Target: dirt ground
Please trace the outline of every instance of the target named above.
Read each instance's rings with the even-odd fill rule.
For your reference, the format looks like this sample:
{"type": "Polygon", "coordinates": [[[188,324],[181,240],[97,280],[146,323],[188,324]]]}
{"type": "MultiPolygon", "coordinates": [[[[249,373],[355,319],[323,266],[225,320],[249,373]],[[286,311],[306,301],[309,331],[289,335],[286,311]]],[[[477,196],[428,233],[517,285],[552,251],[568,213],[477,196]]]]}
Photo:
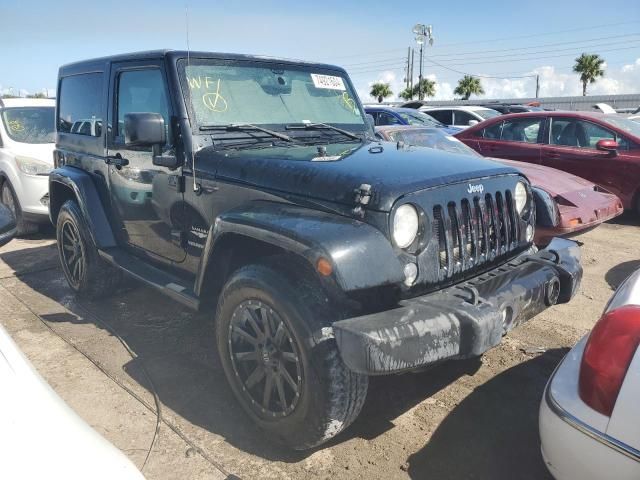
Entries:
{"type": "Polygon", "coordinates": [[[258,432],[236,404],[226,383],[213,347],[212,321],[209,315],[193,315],[178,304],[145,287],[128,282],[120,295],[93,303],[75,298],[63,280],[51,234],[28,240],[15,240],[0,250],[0,321],[47,381],[92,426],[123,451],[141,468],[151,447],[143,472],[148,479],[234,478],[287,479],[299,478],[436,479],[550,479],[540,456],[537,420],[539,401],[548,376],[568,349],[593,326],[614,288],[640,264],[640,221],[626,216],[580,236],[585,274],[581,291],[570,304],[553,307],[505,337],[502,344],[479,359],[446,363],[419,374],[372,378],[364,410],[355,424],[321,449],[295,454],[279,447],[258,432]],[[161,408],[159,435],[154,440],[157,418],[156,400],[161,408]]]}

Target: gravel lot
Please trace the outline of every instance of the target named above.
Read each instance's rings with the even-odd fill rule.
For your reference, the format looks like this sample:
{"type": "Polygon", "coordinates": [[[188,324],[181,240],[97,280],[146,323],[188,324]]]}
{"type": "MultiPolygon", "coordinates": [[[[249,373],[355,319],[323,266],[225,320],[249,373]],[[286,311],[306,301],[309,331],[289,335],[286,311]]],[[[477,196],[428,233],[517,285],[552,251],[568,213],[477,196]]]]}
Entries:
{"type": "Polygon", "coordinates": [[[365,407],[356,423],[323,448],[303,453],[289,453],[259,434],[233,400],[214,351],[210,315],[195,315],[154,291],[132,283],[123,286],[123,293],[99,302],[77,301],[63,280],[51,234],[28,240],[15,240],[0,250],[0,320],[43,376],[79,414],[141,467],[151,445],[152,450],[143,472],[150,479],[199,478],[341,478],[534,479],[549,478],[539,453],[537,422],[538,405],[546,380],[558,362],[571,346],[593,326],[613,289],[633,270],[640,267],[639,221],[633,217],[624,217],[581,236],[585,274],[581,291],[570,304],[554,307],[507,335],[502,344],[479,359],[443,364],[421,373],[372,379],[365,407]],[[156,399],[161,404],[159,435],[154,439],[157,420],[156,399]]]}

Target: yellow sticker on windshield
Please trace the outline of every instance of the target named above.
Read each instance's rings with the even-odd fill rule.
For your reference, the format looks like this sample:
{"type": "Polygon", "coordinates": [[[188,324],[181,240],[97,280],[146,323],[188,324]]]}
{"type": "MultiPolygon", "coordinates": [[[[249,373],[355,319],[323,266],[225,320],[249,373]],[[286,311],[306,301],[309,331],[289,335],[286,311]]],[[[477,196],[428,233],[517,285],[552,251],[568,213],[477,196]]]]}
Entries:
{"type": "Polygon", "coordinates": [[[346,91],[342,93],[341,98],[341,104],[348,110],[354,112],[358,116],[359,112],[355,102],[349,95],[346,91]]]}
{"type": "Polygon", "coordinates": [[[7,122],[10,129],[14,132],[21,132],[25,130],[24,126],[20,121],[16,120],[12,120],[12,121],[7,122]]]}
{"type": "Polygon", "coordinates": [[[186,77],[191,90],[202,90],[204,87],[205,93],[202,94],[201,100],[203,105],[208,109],[215,112],[220,113],[227,111],[228,107],[228,104],[226,100],[220,93],[221,79],[214,80],[210,77],[207,76],[203,77],[200,76],[196,77],[186,77]]]}

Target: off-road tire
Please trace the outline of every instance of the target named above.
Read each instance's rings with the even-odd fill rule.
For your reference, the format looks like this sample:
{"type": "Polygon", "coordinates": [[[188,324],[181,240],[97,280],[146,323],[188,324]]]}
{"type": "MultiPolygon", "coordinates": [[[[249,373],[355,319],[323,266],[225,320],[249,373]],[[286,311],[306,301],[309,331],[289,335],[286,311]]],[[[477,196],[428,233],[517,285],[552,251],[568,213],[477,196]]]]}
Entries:
{"type": "Polygon", "coordinates": [[[101,258],[90,234],[82,213],[77,203],[72,200],[68,200],[62,205],[57,218],[56,230],[57,246],[60,260],[64,275],[70,287],[79,295],[92,299],[110,295],[116,290],[122,279],[122,272],[110,265],[101,258]],[[75,270],[76,263],[70,260],[71,253],[68,248],[69,238],[73,235],[69,232],[75,233],[77,244],[77,252],[82,256],[76,260],[82,264],[75,270]]]}
{"type": "Polygon", "coordinates": [[[2,203],[12,211],[16,220],[16,234],[19,236],[24,236],[34,234],[38,232],[39,228],[38,224],[31,222],[29,222],[24,219],[21,207],[14,190],[8,179],[3,181],[0,178],[0,203],[2,203]]]}
{"type": "MultiPolygon", "coordinates": [[[[351,424],[359,414],[365,401],[368,384],[368,377],[349,370],[342,360],[329,327],[332,320],[336,319],[318,283],[311,276],[287,271],[286,265],[291,263],[290,259],[275,259],[269,262],[245,266],[234,272],[224,287],[219,299],[215,320],[217,348],[227,379],[238,401],[251,418],[271,437],[275,437],[290,448],[301,450],[312,448],[332,438],[351,424]],[[301,367],[300,393],[297,403],[291,412],[278,418],[272,418],[276,414],[260,411],[260,406],[250,398],[250,394],[232,359],[232,321],[237,322],[236,312],[249,301],[258,302],[266,308],[272,309],[286,326],[299,357],[301,367]]],[[[266,376],[263,385],[266,390],[266,376]]]]}

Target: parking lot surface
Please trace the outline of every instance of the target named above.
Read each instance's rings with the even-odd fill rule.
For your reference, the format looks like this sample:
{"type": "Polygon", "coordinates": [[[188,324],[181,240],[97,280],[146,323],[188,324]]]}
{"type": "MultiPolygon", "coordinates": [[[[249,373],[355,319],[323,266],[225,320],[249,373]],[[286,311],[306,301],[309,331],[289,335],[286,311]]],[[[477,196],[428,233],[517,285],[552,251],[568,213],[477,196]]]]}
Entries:
{"type": "Polygon", "coordinates": [[[123,284],[120,294],[95,302],[77,299],[68,288],[58,264],[56,248],[51,233],[30,239],[15,240],[0,250],[0,321],[37,369],[65,401],[91,425],[132,459],[148,479],[201,478],[436,478],[549,479],[540,455],[537,422],[539,401],[548,376],[568,349],[592,327],[615,287],[640,264],[638,219],[625,216],[577,238],[584,243],[582,254],[585,273],[580,293],[569,304],[553,307],[505,337],[501,345],[478,359],[445,363],[419,373],[372,378],[364,410],[354,424],[324,447],[306,452],[288,452],[261,435],[234,400],[216,356],[210,312],[196,315],[156,292],[131,281],[123,284]]]}

